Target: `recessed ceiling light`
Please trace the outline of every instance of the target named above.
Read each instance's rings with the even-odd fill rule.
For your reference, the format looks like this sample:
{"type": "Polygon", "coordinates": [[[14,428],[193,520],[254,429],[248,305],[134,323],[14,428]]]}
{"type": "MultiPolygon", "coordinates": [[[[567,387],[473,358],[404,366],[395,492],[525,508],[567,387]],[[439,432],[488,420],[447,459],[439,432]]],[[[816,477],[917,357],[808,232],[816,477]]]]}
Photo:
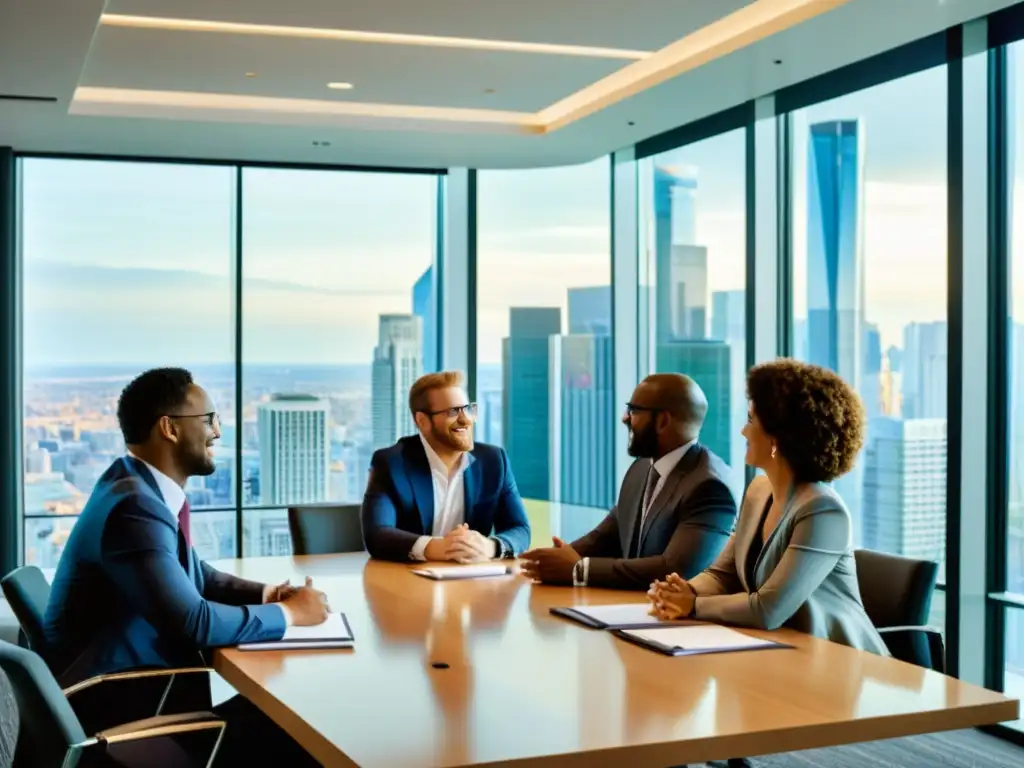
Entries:
{"type": "Polygon", "coordinates": [[[336,90],[349,90],[353,88],[353,84],[346,82],[329,82],[327,85],[328,88],[336,90]]]}
{"type": "Polygon", "coordinates": [[[245,77],[248,78],[254,78],[258,75],[256,74],[258,73],[250,71],[245,73],[245,77]]]}

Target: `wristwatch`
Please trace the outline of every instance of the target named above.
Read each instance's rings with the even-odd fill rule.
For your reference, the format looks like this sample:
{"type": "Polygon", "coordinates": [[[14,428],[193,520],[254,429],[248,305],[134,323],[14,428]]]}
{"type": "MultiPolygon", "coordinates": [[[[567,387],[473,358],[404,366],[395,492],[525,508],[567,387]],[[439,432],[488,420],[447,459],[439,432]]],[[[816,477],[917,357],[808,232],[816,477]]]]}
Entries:
{"type": "Polygon", "coordinates": [[[490,539],[496,542],[496,554],[495,559],[509,559],[512,555],[511,550],[504,540],[499,537],[493,536],[490,539]]]}

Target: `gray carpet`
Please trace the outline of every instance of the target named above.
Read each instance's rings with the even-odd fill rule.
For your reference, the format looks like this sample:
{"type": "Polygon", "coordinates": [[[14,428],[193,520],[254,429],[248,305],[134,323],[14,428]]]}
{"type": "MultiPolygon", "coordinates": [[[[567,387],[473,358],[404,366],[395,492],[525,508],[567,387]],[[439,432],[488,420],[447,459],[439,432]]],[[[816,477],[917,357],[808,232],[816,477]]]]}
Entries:
{"type": "Polygon", "coordinates": [[[752,768],[1020,768],[1024,763],[1024,749],[1002,739],[974,730],[941,733],[816,750],[781,754],[749,759],[752,768]]]}

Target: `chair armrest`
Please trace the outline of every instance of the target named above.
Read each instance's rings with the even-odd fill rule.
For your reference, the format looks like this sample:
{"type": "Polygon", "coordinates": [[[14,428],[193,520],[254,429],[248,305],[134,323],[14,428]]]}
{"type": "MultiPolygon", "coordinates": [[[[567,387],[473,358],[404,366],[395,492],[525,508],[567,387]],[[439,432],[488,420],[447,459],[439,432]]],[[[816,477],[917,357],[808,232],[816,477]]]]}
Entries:
{"type": "MultiPolygon", "coordinates": [[[[877,629],[891,651],[895,648],[908,649],[913,657],[918,658],[924,655],[928,655],[927,666],[931,669],[945,674],[945,652],[943,638],[940,630],[934,627],[926,626],[898,626],[877,629]]],[[[903,654],[898,655],[903,659],[903,654]]]]}
{"type": "Polygon", "coordinates": [[[195,668],[159,669],[148,669],[99,675],[80,682],[63,690],[64,695],[68,697],[102,683],[160,677],[170,677],[168,688],[176,675],[204,673],[208,674],[213,670],[205,667],[197,667],[195,668]]]}
{"type": "MultiPolygon", "coordinates": [[[[183,714],[158,716],[137,721],[106,730],[79,744],[73,745],[65,759],[65,765],[75,765],[78,760],[95,752],[106,755],[112,745],[146,741],[205,731],[216,732],[216,737],[206,763],[207,768],[213,765],[222,742],[226,724],[224,720],[208,712],[195,712],[183,714]]],[[[191,766],[192,760],[179,746],[172,747],[171,760],[176,765],[179,758],[191,766]]],[[[147,754],[167,757],[166,753],[161,755],[158,743],[146,747],[147,754]]]]}

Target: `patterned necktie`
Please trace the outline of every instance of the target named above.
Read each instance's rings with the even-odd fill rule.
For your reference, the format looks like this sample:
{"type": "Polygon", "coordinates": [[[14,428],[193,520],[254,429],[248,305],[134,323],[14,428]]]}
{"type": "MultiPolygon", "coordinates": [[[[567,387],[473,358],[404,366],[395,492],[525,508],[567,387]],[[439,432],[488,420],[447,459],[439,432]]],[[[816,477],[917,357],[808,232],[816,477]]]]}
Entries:
{"type": "Polygon", "coordinates": [[[186,498],[178,515],[179,528],[183,535],[188,548],[191,548],[190,521],[190,504],[186,498]]]}

